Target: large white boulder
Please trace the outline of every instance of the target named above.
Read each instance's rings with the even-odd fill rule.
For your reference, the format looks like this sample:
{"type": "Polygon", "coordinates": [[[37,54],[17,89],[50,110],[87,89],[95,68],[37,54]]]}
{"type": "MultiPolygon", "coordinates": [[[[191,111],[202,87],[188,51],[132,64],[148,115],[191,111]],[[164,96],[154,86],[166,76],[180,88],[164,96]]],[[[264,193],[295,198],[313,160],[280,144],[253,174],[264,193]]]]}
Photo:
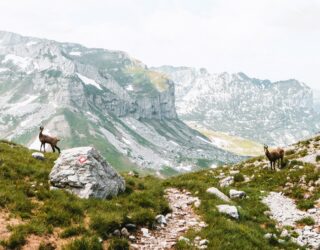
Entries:
{"type": "Polygon", "coordinates": [[[106,161],[94,147],[79,147],[65,150],[62,151],[59,157],[55,162],[55,164],[50,173],[49,177],[52,187],[57,188],[64,189],[82,198],[88,198],[92,197],[97,198],[105,198],[115,196],[120,192],[125,191],[125,181],[106,161]]]}
{"type": "Polygon", "coordinates": [[[222,213],[226,214],[233,218],[238,219],[239,219],[239,216],[237,208],[235,206],[225,205],[218,205],[217,207],[219,212],[222,213]]]}
{"type": "Polygon", "coordinates": [[[228,196],[227,196],[219,190],[217,188],[213,187],[209,188],[207,190],[208,193],[212,194],[226,202],[230,202],[231,201],[228,196]]]}
{"type": "Polygon", "coordinates": [[[246,197],[246,193],[244,191],[240,191],[232,189],[229,191],[229,195],[231,199],[241,198],[245,198],[246,197]]]}

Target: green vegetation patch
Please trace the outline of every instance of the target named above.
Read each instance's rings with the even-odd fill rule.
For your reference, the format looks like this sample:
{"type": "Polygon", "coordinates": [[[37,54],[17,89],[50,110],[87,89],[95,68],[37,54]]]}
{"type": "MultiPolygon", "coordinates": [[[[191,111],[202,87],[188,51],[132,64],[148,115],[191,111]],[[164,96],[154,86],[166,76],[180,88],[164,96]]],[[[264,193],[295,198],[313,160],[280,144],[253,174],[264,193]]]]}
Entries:
{"type": "Polygon", "coordinates": [[[40,161],[35,159],[30,155],[34,152],[14,143],[1,140],[0,145],[0,209],[4,209],[13,215],[22,218],[23,224],[11,228],[11,237],[7,240],[0,243],[8,249],[18,249],[25,244],[28,235],[44,235],[51,234],[55,228],[61,228],[60,238],[81,237],[70,244],[64,249],[100,249],[101,243],[97,243],[95,239],[100,238],[107,239],[113,230],[121,228],[128,223],[132,223],[138,226],[151,226],[157,214],[167,214],[170,210],[168,204],[164,197],[164,189],[162,185],[162,181],[152,176],[140,177],[132,177],[124,174],[126,181],[126,191],[115,198],[106,200],[94,199],[81,199],[67,192],[59,190],[49,191],[48,175],[58,154],[50,153],[45,153],[46,160],[40,161]]]}

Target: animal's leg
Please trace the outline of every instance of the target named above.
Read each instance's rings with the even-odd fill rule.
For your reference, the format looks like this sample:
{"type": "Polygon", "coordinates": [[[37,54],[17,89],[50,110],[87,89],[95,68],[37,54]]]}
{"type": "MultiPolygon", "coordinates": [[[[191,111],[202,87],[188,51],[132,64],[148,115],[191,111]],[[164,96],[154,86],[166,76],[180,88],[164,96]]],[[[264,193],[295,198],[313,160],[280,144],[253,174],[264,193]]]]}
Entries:
{"type": "Polygon", "coordinates": [[[60,155],[60,148],[57,146],[54,147],[58,150],[58,151],[60,155]]]}
{"type": "Polygon", "coordinates": [[[40,153],[42,149],[42,144],[41,142],[40,149],[40,153]]]}
{"type": "Polygon", "coordinates": [[[272,162],[270,160],[270,167],[272,170],[272,162]]]}
{"type": "Polygon", "coordinates": [[[50,144],[52,148],[53,152],[55,152],[55,148],[54,148],[53,144],[50,144]]]}
{"type": "Polygon", "coordinates": [[[46,143],[43,143],[44,152],[46,152],[46,143]]]}
{"type": "Polygon", "coordinates": [[[272,162],[273,167],[272,170],[275,170],[275,161],[272,162]]]}

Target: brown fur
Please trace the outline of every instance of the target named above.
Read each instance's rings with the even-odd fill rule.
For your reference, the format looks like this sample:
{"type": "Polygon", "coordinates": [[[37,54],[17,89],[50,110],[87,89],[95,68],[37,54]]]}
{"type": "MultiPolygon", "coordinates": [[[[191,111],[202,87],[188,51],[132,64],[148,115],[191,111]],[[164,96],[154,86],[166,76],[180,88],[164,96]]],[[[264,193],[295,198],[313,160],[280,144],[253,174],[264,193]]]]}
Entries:
{"type": "Polygon", "coordinates": [[[284,153],[284,149],[280,148],[275,149],[270,151],[269,152],[268,147],[266,144],[264,147],[265,154],[268,159],[270,162],[271,170],[274,169],[275,171],[275,165],[277,161],[278,163],[278,168],[282,168],[281,167],[283,163],[284,153]]]}
{"type": "Polygon", "coordinates": [[[60,149],[57,145],[58,141],[60,141],[61,140],[56,137],[53,137],[46,135],[42,133],[44,129],[45,128],[41,126],[40,128],[39,139],[41,143],[40,149],[40,153],[43,146],[44,150],[45,153],[45,144],[47,143],[51,145],[53,152],[55,152],[55,147],[58,151],[60,155],[60,149]]]}

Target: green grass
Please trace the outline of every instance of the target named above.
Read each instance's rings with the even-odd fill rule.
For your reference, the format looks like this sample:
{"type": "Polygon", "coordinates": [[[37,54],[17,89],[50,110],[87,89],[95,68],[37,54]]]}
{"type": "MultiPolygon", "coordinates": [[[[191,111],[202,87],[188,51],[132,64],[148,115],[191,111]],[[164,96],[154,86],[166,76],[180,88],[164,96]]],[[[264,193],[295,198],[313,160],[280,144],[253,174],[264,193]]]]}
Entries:
{"type": "Polygon", "coordinates": [[[306,217],[301,219],[295,222],[298,224],[301,225],[314,225],[315,223],[314,219],[311,217],[306,217]]]}
{"type": "MultiPolygon", "coordinates": [[[[139,226],[151,225],[156,215],[162,213],[168,213],[170,210],[166,201],[163,196],[164,192],[160,180],[152,176],[140,177],[133,177],[124,175],[127,185],[126,191],[115,198],[109,200],[87,199],[81,199],[73,195],[63,191],[49,191],[48,176],[58,154],[48,153],[45,154],[47,160],[41,161],[34,159],[31,155],[32,151],[13,143],[2,141],[0,144],[0,209],[4,209],[10,212],[14,216],[20,217],[24,223],[18,226],[12,228],[12,236],[7,240],[0,243],[9,249],[15,249],[25,244],[26,238],[29,234],[42,235],[51,234],[55,228],[60,228],[63,230],[60,237],[65,238],[74,236],[99,237],[107,239],[114,229],[123,227],[126,223],[133,223],[139,226]],[[89,223],[85,228],[84,224],[87,219],[89,223]]],[[[91,244],[87,238],[80,241],[75,241],[68,249],[77,249],[76,246],[81,246],[81,249],[92,249],[84,247],[91,244]]]]}
{"type": "MultiPolygon", "coordinates": [[[[0,141],[0,208],[10,212],[11,216],[16,216],[22,219],[24,223],[11,228],[11,237],[0,243],[8,249],[18,249],[26,243],[27,236],[32,234],[42,236],[51,235],[58,227],[60,231],[59,237],[71,241],[63,248],[67,250],[80,249],[102,249],[101,239],[109,241],[109,249],[128,249],[128,242],[123,239],[110,237],[114,229],[121,229],[125,224],[130,223],[145,227],[152,227],[156,215],[170,212],[168,204],[164,197],[164,190],[168,187],[174,187],[188,190],[193,194],[201,199],[201,206],[195,210],[209,226],[198,232],[191,230],[184,235],[192,241],[196,236],[209,240],[208,249],[297,249],[296,245],[288,241],[280,245],[274,240],[268,240],[263,237],[267,233],[279,234],[276,223],[263,213],[268,209],[261,201],[262,197],[270,191],[283,192],[288,196],[296,200],[298,208],[305,209],[313,207],[316,200],[320,198],[320,188],[316,187],[308,200],[304,199],[305,190],[300,185],[301,176],[305,176],[306,182],[318,180],[319,175],[314,165],[297,161],[299,154],[294,152],[289,157],[293,156],[281,171],[276,172],[263,168],[267,163],[263,163],[264,157],[258,157],[227,167],[205,170],[181,175],[162,180],[152,176],[131,176],[124,174],[126,182],[126,191],[118,196],[108,200],[90,199],[80,199],[73,195],[60,190],[49,191],[48,175],[58,154],[46,153],[46,161],[39,161],[31,157],[31,151],[17,144],[5,141],[0,141]],[[223,201],[205,192],[210,187],[218,187],[219,178],[214,178],[221,173],[229,175],[230,168],[241,171],[234,176],[235,181],[230,187],[220,188],[223,193],[228,194],[230,189],[244,190],[247,194],[247,198],[234,200],[230,203],[237,206],[240,216],[240,220],[235,220],[219,213],[216,208],[223,201]],[[293,185],[293,188],[285,189],[288,178],[293,185]],[[250,182],[244,182],[244,176],[252,177],[250,182]]],[[[192,249],[186,243],[179,242],[175,249],[192,249]]],[[[305,219],[299,223],[306,225],[311,224],[310,219],[305,219]]],[[[172,169],[165,169],[169,173],[175,174],[172,169]]],[[[40,249],[48,249],[49,246],[43,245],[40,249]]]]}
{"type": "MultiPolygon", "coordinates": [[[[213,170],[206,170],[199,172],[186,174],[171,178],[165,181],[165,186],[174,186],[182,189],[186,189],[197,195],[202,201],[201,205],[197,211],[209,225],[209,226],[199,233],[191,231],[185,235],[192,240],[198,235],[209,240],[208,249],[297,249],[297,246],[287,241],[283,244],[279,245],[276,240],[267,240],[262,236],[267,233],[274,233],[279,236],[279,233],[276,227],[276,223],[263,213],[269,209],[260,201],[263,195],[261,192],[263,189],[265,195],[270,191],[285,192],[287,196],[295,199],[299,209],[307,209],[313,207],[314,203],[319,197],[319,186],[311,196],[309,200],[304,199],[304,195],[305,191],[301,188],[299,183],[301,176],[305,175],[306,182],[319,178],[319,174],[313,165],[294,160],[292,165],[287,166],[278,172],[276,172],[261,168],[266,165],[260,161],[264,158],[258,157],[230,166],[235,170],[240,170],[240,174],[234,176],[236,182],[229,187],[220,189],[226,194],[232,189],[242,190],[246,192],[249,197],[245,199],[232,201],[233,204],[237,206],[240,216],[239,222],[218,213],[215,206],[224,202],[206,193],[207,188],[214,186],[217,187],[219,179],[215,178],[219,173],[224,172],[227,177],[230,170],[229,168],[220,168],[213,170]],[[294,185],[293,189],[284,190],[285,184],[288,182],[287,177],[294,185]],[[244,176],[254,176],[250,182],[243,182],[244,176]],[[254,166],[254,162],[260,162],[261,166],[254,166]],[[292,169],[296,165],[304,167],[302,169],[298,168],[292,169]]],[[[183,242],[179,242],[176,249],[191,249],[183,242]]]]}

